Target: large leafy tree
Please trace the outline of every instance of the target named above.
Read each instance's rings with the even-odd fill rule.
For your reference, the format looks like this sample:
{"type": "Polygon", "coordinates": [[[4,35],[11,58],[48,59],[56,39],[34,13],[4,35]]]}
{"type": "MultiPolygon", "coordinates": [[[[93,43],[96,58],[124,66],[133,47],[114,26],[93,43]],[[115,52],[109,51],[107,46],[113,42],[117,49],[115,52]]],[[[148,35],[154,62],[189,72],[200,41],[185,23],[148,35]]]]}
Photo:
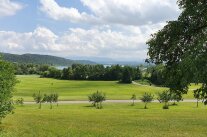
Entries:
{"type": "Polygon", "coordinates": [[[207,0],[178,0],[177,2],[182,12],[176,21],[169,21],[163,29],[152,35],[151,39],[147,43],[149,46],[149,51],[148,53],[150,57],[148,61],[152,62],[157,64],[164,63],[166,68],[165,71],[168,73],[165,73],[167,80],[165,84],[170,87],[171,90],[179,94],[187,93],[188,85],[192,82],[198,83],[202,83],[201,92],[202,98],[204,99],[204,103],[207,104],[207,0]]]}
{"type": "Polygon", "coordinates": [[[0,122],[2,118],[3,118],[12,111],[14,107],[13,106],[12,99],[12,94],[16,81],[15,75],[14,66],[10,63],[0,60],[0,122]]]}

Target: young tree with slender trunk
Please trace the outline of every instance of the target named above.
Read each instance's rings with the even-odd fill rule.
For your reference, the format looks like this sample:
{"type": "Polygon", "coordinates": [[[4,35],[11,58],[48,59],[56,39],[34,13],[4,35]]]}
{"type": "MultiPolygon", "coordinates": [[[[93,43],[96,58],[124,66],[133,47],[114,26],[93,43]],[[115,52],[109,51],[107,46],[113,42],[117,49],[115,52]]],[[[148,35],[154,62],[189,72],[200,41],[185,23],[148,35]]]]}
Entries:
{"type": "Polygon", "coordinates": [[[102,104],[103,100],[104,102],[106,98],[105,94],[98,91],[88,96],[89,102],[92,102],[92,105],[98,109],[102,109],[103,108],[102,104]]]}
{"type": "Polygon", "coordinates": [[[175,103],[183,100],[183,99],[181,95],[177,94],[174,92],[170,92],[171,99],[169,100],[173,101],[173,104],[171,105],[178,105],[175,103]]]}
{"type": "Polygon", "coordinates": [[[141,100],[143,100],[141,101],[145,103],[144,109],[147,109],[147,104],[153,101],[154,96],[152,94],[148,93],[144,93],[140,99],[141,100]]]}
{"type": "Polygon", "coordinates": [[[194,90],[194,97],[197,101],[196,102],[196,107],[198,108],[199,101],[202,100],[201,91],[202,93],[201,89],[198,89],[194,90]]]}
{"type": "Polygon", "coordinates": [[[59,96],[56,92],[54,95],[53,93],[53,102],[56,103],[57,107],[58,105],[58,100],[59,96]]]}
{"type": "Polygon", "coordinates": [[[131,100],[133,101],[132,104],[133,107],[135,105],[136,95],[135,94],[132,94],[131,100]]]}
{"type": "Polygon", "coordinates": [[[161,93],[158,93],[158,98],[157,98],[160,103],[164,103],[163,109],[169,109],[169,103],[167,103],[171,100],[171,96],[169,91],[165,91],[161,93]]]}
{"type": "Polygon", "coordinates": [[[39,103],[39,109],[41,109],[41,105],[44,101],[43,97],[40,91],[36,94],[35,92],[33,95],[34,100],[38,105],[39,103]]]}

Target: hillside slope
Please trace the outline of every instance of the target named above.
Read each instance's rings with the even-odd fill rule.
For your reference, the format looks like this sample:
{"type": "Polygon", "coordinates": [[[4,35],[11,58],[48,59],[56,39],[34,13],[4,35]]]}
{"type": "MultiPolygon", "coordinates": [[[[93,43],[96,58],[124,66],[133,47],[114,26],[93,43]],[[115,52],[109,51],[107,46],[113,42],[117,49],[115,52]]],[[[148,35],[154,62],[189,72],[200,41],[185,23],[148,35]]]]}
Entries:
{"type": "Polygon", "coordinates": [[[59,57],[47,55],[31,54],[25,54],[21,55],[5,53],[0,53],[2,55],[3,59],[10,62],[23,63],[41,64],[45,64],[59,66],[69,66],[76,63],[79,64],[96,64],[96,63],[91,61],[85,60],[72,60],[59,57]]]}

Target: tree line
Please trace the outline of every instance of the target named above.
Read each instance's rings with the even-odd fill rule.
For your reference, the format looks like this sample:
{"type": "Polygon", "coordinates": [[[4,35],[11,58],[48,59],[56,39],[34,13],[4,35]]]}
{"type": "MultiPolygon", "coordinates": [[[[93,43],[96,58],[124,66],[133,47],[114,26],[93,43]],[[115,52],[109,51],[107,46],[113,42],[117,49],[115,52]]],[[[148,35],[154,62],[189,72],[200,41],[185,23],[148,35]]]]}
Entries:
{"type": "Polygon", "coordinates": [[[136,67],[128,66],[115,65],[104,67],[104,65],[90,65],[74,64],[71,66],[62,70],[58,69],[55,67],[47,65],[27,64],[18,64],[16,63],[14,64],[16,72],[15,75],[28,75],[35,74],[39,75],[44,78],[51,78],[67,80],[105,80],[103,81],[110,80],[116,80],[120,81],[124,83],[130,83],[134,80],[145,80],[149,81],[150,84],[159,85],[164,85],[165,81],[164,74],[164,65],[155,65],[147,66],[143,67],[142,65],[136,67]],[[143,68],[147,68],[144,71],[143,68]]]}
{"type": "Polygon", "coordinates": [[[139,67],[123,66],[119,65],[115,65],[104,67],[104,65],[90,65],[74,64],[71,66],[67,68],[65,68],[61,70],[51,66],[45,65],[25,64],[15,64],[16,72],[17,75],[22,75],[35,74],[39,75],[44,78],[51,78],[67,80],[116,80],[120,81],[124,83],[131,83],[133,79],[134,80],[138,80],[141,79],[142,75],[141,71],[139,67]]]}

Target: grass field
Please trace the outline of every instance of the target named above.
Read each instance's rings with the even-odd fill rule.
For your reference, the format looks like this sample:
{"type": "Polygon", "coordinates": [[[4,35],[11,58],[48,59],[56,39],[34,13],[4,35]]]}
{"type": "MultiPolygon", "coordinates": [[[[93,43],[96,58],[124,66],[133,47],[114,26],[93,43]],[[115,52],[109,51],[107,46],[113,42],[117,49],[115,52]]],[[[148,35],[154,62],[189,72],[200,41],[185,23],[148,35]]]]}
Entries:
{"type": "MultiPolygon", "coordinates": [[[[200,103],[199,108],[196,108],[196,103],[185,103],[183,102],[178,104],[178,106],[170,106],[170,110],[162,110],[162,104],[158,103],[152,103],[148,105],[149,109],[143,109],[144,105],[143,103],[138,103],[134,106],[131,106],[130,103],[103,103],[104,109],[99,110],[91,107],[91,104],[60,104],[57,108],[54,104],[53,109],[49,109],[49,104],[43,104],[42,109],[38,109],[38,105],[30,105],[16,106],[15,113],[7,116],[2,122],[0,126],[0,137],[152,137],[202,137],[207,137],[207,111],[206,106],[200,103]]],[[[60,96],[60,100],[87,100],[87,95],[88,95],[98,90],[106,93],[107,99],[129,99],[134,92],[139,97],[145,92],[149,92],[155,94],[164,90],[167,88],[146,85],[126,84],[120,84],[115,81],[77,81],[59,80],[44,78],[39,78],[39,76],[17,76],[19,82],[16,86],[16,90],[14,94],[14,98],[22,97],[27,101],[32,101],[32,94],[37,92],[40,90],[43,94],[46,93],[57,92],[60,96]]],[[[192,98],[192,90],[200,86],[193,84],[190,88],[189,94],[184,97],[187,98],[192,98]]]]}
{"type": "MultiPolygon", "coordinates": [[[[28,75],[30,76],[17,76],[17,77],[20,82],[17,84],[15,94],[14,92],[14,97],[15,99],[21,97],[23,97],[25,101],[33,101],[32,97],[33,93],[40,91],[43,93],[50,93],[55,92],[59,94],[60,98],[60,100],[87,100],[87,96],[97,90],[101,91],[105,93],[107,97],[107,99],[118,99],[116,100],[125,99],[130,99],[132,94],[134,93],[139,97],[145,92],[149,92],[155,94],[164,90],[166,90],[166,88],[153,86],[143,86],[131,84],[120,84],[116,81],[84,81],[60,80],[44,78],[39,78],[39,76],[32,75],[34,76],[28,75]]],[[[198,87],[197,85],[191,85],[189,94],[184,96],[184,98],[193,98],[192,91],[192,89],[194,89],[198,87]]]]}
{"type": "Polygon", "coordinates": [[[195,108],[196,103],[181,103],[177,106],[170,106],[169,110],[162,110],[162,104],[154,103],[149,104],[149,109],[145,110],[142,103],[137,103],[134,107],[126,103],[104,103],[104,109],[98,110],[92,107],[88,104],[79,104],[59,105],[59,107],[54,106],[54,109],[50,110],[48,105],[44,105],[41,110],[37,109],[37,105],[26,105],[17,107],[14,114],[9,115],[3,120],[3,124],[0,125],[1,132],[0,136],[3,137],[152,137],[150,136],[157,137],[207,137],[207,108],[201,104],[199,108],[195,108]]]}

